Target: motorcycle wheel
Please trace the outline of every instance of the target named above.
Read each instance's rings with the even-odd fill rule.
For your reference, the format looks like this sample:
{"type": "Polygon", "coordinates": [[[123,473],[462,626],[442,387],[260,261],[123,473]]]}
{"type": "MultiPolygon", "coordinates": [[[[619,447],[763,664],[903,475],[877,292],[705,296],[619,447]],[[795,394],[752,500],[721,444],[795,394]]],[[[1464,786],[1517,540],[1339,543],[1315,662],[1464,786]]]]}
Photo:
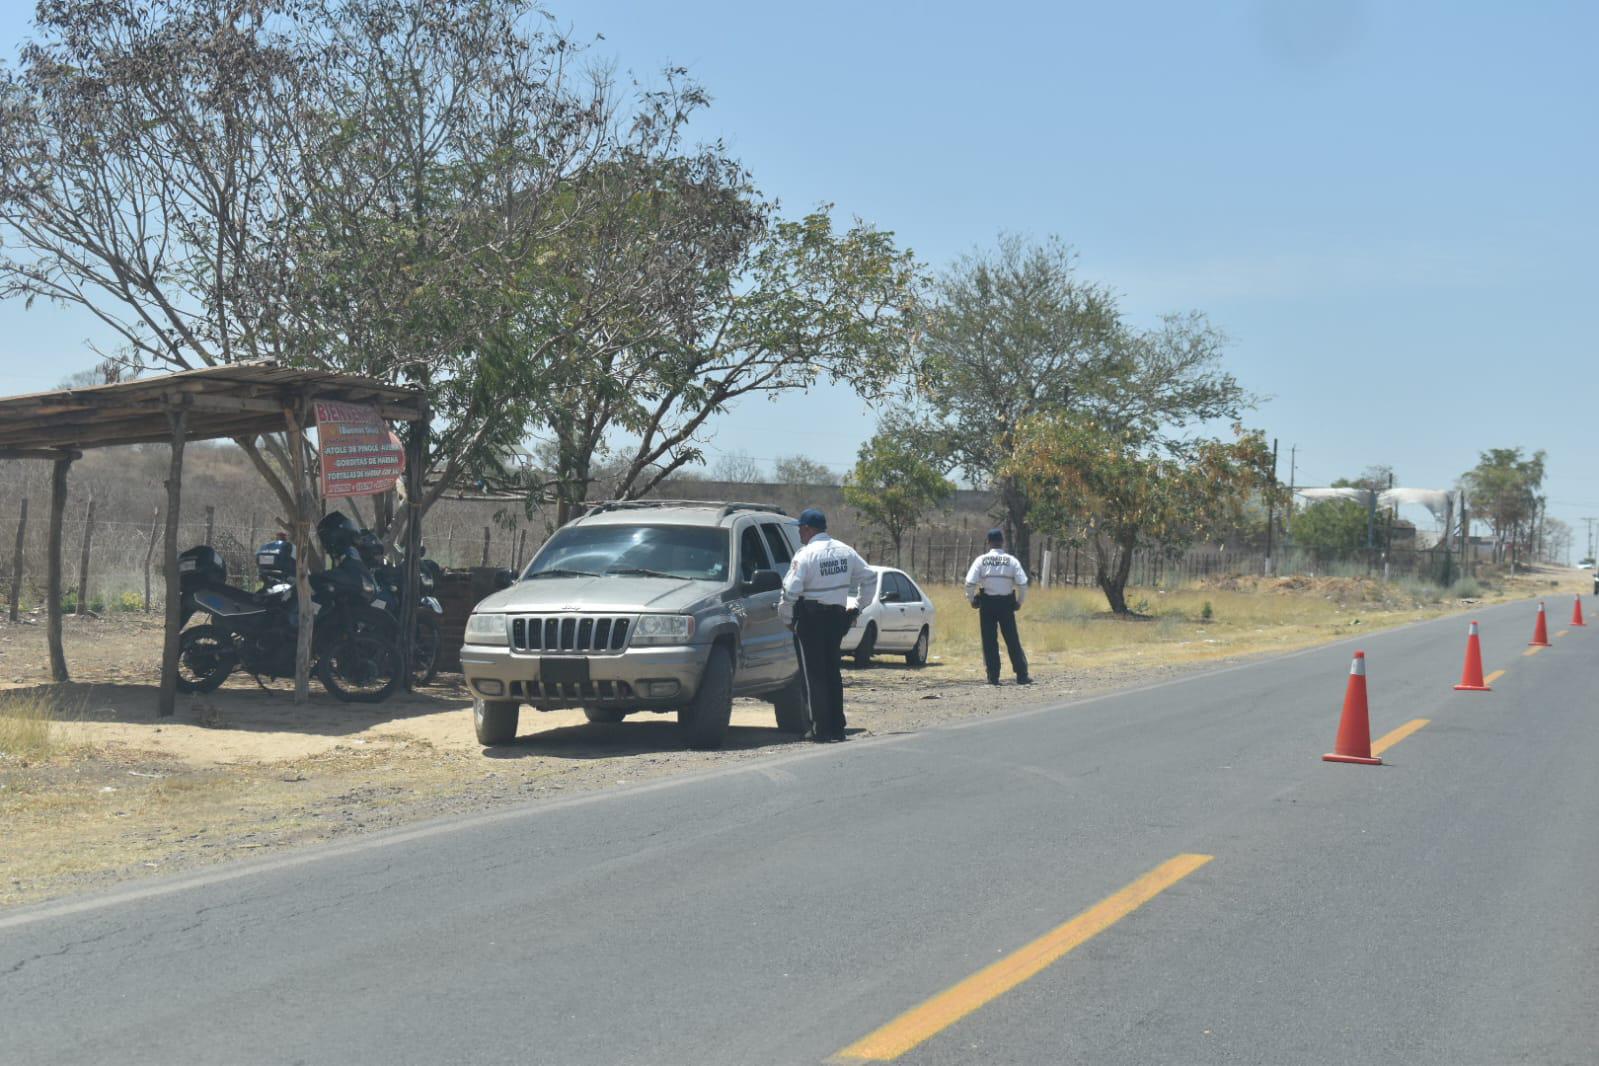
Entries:
{"type": "Polygon", "coordinates": [[[377,703],[386,699],[401,685],[401,652],[395,640],[392,619],[376,610],[355,613],[319,659],[317,666],[318,676],[324,687],[337,698],[344,702],[377,703]]]}
{"type": "Polygon", "coordinates": [[[212,624],[189,628],[181,633],[177,677],[177,690],[186,693],[208,693],[221,686],[237,664],[237,654],[230,633],[212,624]]]}
{"type": "Polygon", "coordinates": [[[430,683],[437,676],[439,655],[442,642],[442,632],[437,619],[430,614],[419,613],[416,618],[415,630],[413,639],[411,672],[413,687],[430,683]]]}

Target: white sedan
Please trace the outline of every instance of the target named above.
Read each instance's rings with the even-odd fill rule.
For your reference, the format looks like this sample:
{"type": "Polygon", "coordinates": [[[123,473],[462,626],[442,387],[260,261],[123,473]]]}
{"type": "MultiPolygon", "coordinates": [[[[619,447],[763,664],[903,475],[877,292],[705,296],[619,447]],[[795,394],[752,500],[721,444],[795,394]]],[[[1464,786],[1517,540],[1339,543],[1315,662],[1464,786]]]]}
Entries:
{"type": "Polygon", "coordinates": [[[902,654],[910,666],[919,667],[926,663],[931,642],[935,611],[933,604],[911,578],[902,571],[887,567],[871,566],[873,576],[871,586],[862,588],[859,596],[850,598],[849,607],[856,607],[862,600],[866,603],[853,627],[845,636],[841,645],[842,654],[852,655],[858,665],[866,665],[874,654],[902,654]]]}

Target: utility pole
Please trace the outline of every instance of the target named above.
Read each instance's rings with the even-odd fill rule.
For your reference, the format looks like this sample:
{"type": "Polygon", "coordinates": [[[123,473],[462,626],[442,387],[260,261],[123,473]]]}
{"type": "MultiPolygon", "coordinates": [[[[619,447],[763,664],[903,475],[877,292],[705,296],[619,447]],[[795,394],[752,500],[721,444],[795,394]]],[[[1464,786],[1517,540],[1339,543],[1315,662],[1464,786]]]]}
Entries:
{"type": "Polygon", "coordinates": [[[1594,539],[1594,522],[1599,521],[1599,517],[1587,516],[1580,519],[1586,523],[1587,536],[1586,541],[1587,548],[1585,558],[1589,559],[1593,559],[1595,550],[1594,539]]]}
{"type": "Polygon", "coordinates": [[[1297,445],[1292,445],[1291,450],[1289,495],[1287,502],[1287,509],[1285,524],[1284,551],[1286,551],[1291,544],[1292,519],[1294,506],[1293,501],[1295,485],[1296,463],[1296,457],[1297,445]]]}
{"type": "MultiPolygon", "coordinates": [[[[1397,506],[1391,503],[1388,516],[1387,532],[1385,540],[1385,555],[1391,556],[1392,537],[1393,529],[1397,516],[1397,506]]],[[[1390,472],[1388,480],[1388,489],[1392,490],[1394,486],[1394,474],[1390,472]]]]}
{"type": "Polygon", "coordinates": [[[1269,577],[1273,572],[1272,558],[1275,492],[1277,481],[1278,442],[1275,437],[1273,443],[1273,457],[1270,480],[1268,490],[1268,518],[1266,530],[1265,575],[1269,577]]]}

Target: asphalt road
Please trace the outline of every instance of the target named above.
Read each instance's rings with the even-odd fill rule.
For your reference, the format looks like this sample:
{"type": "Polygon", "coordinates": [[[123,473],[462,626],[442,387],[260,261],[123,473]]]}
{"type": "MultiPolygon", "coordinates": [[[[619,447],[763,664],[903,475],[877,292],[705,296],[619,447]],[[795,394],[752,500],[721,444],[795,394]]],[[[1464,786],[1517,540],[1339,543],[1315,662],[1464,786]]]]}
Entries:
{"type": "Polygon", "coordinates": [[[1599,1054],[1599,707],[1594,699],[1599,626],[1574,631],[1526,657],[1532,607],[1524,602],[1481,611],[1487,670],[1506,670],[1490,694],[1456,693],[1466,624],[1458,618],[1368,636],[1372,737],[1421,717],[1431,721],[1386,751],[1384,767],[1327,764],[1354,642],[1047,710],[782,755],[751,767],[473,817],[0,915],[0,1063],[733,1063],[822,1063],[860,1045],[899,1016],[962,982],[963,1008],[938,998],[917,1017],[929,1027],[897,1061],[911,1063],[1593,1064],[1599,1054]],[[1129,912],[1114,913],[1121,890],[1180,855],[1206,856],[1129,912]],[[1067,953],[1015,984],[1016,952],[1041,940],[1067,953]]]}

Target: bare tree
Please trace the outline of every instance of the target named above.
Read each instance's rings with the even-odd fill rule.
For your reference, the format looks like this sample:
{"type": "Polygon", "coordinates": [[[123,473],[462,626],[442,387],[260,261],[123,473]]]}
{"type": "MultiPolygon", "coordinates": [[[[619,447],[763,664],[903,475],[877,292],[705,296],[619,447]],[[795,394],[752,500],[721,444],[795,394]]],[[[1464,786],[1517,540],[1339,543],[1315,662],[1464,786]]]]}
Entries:
{"type": "MultiPolygon", "coordinates": [[[[0,71],[0,223],[10,255],[0,262],[0,293],[81,305],[111,327],[123,343],[107,356],[130,368],[185,368],[267,357],[365,374],[429,389],[440,422],[429,469],[433,500],[484,454],[517,438],[526,419],[502,399],[537,376],[545,356],[510,344],[506,299],[543,243],[581,213],[581,202],[553,195],[610,149],[618,127],[608,80],[573,71],[574,42],[544,27],[540,11],[525,0],[263,0],[226,9],[204,0],[64,0],[42,5],[17,67],[0,71]]],[[[240,441],[283,505],[292,506],[285,440],[240,441]]]]}
{"type": "Polygon", "coordinates": [[[764,480],[762,469],[757,461],[740,449],[739,451],[722,453],[711,467],[712,478],[717,481],[734,484],[747,484],[758,483],[764,480]]]}
{"type": "Polygon", "coordinates": [[[780,456],[774,463],[774,480],[780,484],[798,486],[821,485],[836,485],[840,483],[840,477],[824,464],[802,455],[780,456]]]}

